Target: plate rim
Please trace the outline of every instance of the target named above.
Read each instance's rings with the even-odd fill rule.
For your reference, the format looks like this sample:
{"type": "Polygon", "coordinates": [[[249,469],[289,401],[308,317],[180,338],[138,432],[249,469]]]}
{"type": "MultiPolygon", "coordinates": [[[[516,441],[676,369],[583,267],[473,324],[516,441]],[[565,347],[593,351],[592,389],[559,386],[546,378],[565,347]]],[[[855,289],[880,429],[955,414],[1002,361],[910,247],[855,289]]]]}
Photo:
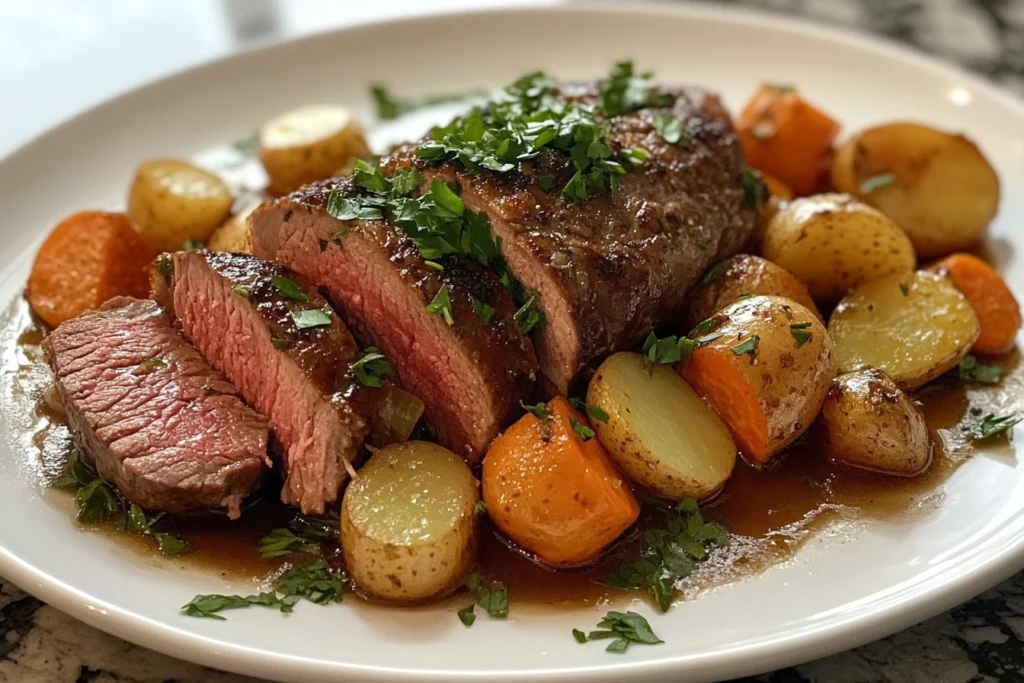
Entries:
{"type": "MultiPolygon", "coordinates": [[[[954,578],[938,581],[911,597],[865,613],[839,617],[812,632],[799,632],[699,655],[680,655],[648,660],[575,667],[544,668],[527,671],[429,670],[340,662],[261,649],[220,640],[147,617],[96,598],[34,566],[0,546],[0,574],[21,589],[86,624],[154,651],[209,667],[257,677],[273,676],[275,680],[319,681],[325,676],[340,680],[409,681],[441,683],[447,679],[568,681],[583,674],[598,682],[617,683],[623,674],[648,678],[671,675],[677,667],[699,661],[702,677],[743,676],[793,665],[853,648],[896,632],[953,607],[1024,569],[1024,539],[1017,539],[954,578]]],[[[820,39],[887,56],[934,75],[958,80],[1024,120],[1024,100],[1013,92],[955,64],[890,39],[827,25],[807,18],[782,16],[765,10],[700,4],[673,5],[647,0],[629,3],[620,0],[595,4],[507,5],[426,13],[317,30],[297,36],[257,41],[242,49],[153,77],[72,113],[11,149],[0,160],[0,175],[52,135],[125,99],[176,80],[188,80],[193,74],[287,45],[360,31],[366,28],[443,21],[455,16],[518,14],[622,15],[637,14],[695,18],[729,24],[762,27],[820,39]]]]}

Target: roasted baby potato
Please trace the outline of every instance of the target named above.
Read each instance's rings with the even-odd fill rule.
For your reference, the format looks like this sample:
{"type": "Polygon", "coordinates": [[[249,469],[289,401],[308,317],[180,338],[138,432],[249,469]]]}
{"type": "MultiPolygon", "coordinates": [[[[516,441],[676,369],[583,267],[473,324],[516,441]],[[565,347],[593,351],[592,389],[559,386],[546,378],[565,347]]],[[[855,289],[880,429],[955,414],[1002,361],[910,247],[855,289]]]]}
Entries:
{"type": "Polygon", "coordinates": [[[932,445],[924,416],[917,404],[897,386],[893,380],[879,370],[867,369],[837,377],[833,382],[823,406],[819,422],[830,456],[837,461],[860,468],[901,476],[914,476],[924,471],[931,461],[932,445]]]}
{"type": "Polygon", "coordinates": [[[143,162],[138,168],[131,186],[128,202],[128,215],[139,228],[141,233],[157,251],[179,251],[185,242],[191,240],[205,243],[216,229],[229,216],[234,200],[228,187],[216,176],[191,164],[181,161],[160,159],[143,162]]]}
{"type": "Polygon", "coordinates": [[[968,352],[981,332],[978,318],[964,295],[946,278],[930,272],[920,271],[909,274],[894,274],[862,285],[843,298],[831,316],[828,328],[834,342],[841,371],[845,373],[870,368],[882,370],[906,391],[916,389],[953,368],[968,352]]]}
{"type": "Polygon", "coordinates": [[[212,251],[239,253],[251,253],[251,247],[247,223],[248,217],[260,203],[254,201],[246,204],[244,208],[227,219],[222,225],[217,228],[206,244],[207,248],[212,251]]]}
{"type": "Polygon", "coordinates": [[[832,182],[836,190],[849,193],[874,206],[894,220],[907,234],[920,258],[929,259],[971,247],[978,241],[981,232],[997,213],[1000,195],[999,177],[978,147],[962,135],[948,133],[928,126],[912,123],[892,123],[865,129],[847,141],[835,153],[832,168],[832,182]]]}
{"type": "Polygon", "coordinates": [[[893,221],[880,212],[848,195],[836,194],[823,194],[793,200],[773,217],[766,231],[761,255],[790,272],[806,285],[814,299],[831,302],[838,300],[851,288],[868,281],[893,273],[910,273],[916,265],[914,249],[906,235],[893,221]]]}
{"type": "Polygon", "coordinates": [[[808,308],[821,320],[822,317],[804,284],[783,268],[758,256],[739,254],[712,266],[701,281],[689,292],[685,324],[688,330],[730,304],[752,295],[770,295],[788,298],[808,308]]]}
{"type": "Polygon", "coordinates": [[[639,353],[621,352],[613,355],[603,362],[590,382],[587,394],[587,403],[597,406],[608,414],[607,421],[593,420],[592,424],[601,442],[626,476],[658,497],[678,502],[684,498],[706,499],[717,492],[729,477],[735,464],[737,449],[725,425],[718,416],[673,369],[665,365],[647,365],[639,353]]]}
{"type": "Polygon", "coordinates": [[[334,105],[314,105],[302,107],[286,113],[264,124],[261,129],[259,158],[269,178],[268,190],[275,195],[286,194],[308,183],[328,178],[357,158],[369,156],[370,152],[361,129],[348,109],[334,105]]]}
{"type": "Polygon", "coordinates": [[[477,482],[464,462],[451,451],[430,442],[410,441],[387,446],[373,454],[346,489],[341,509],[341,545],[349,575],[359,588],[375,598],[392,602],[411,603],[446,594],[461,585],[474,560],[477,547],[475,506],[480,499],[477,482]]]}
{"type": "Polygon", "coordinates": [[[760,295],[731,304],[713,317],[708,329],[697,339],[701,344],[686,363],[680,363],[680,371],[693,388],[710,403],[724,420],[741,452],[756,464],[764,464],[806,431],[817,415],[837,370],[834,348],[825,328],[812,311],[789,299],[760,295]]]}

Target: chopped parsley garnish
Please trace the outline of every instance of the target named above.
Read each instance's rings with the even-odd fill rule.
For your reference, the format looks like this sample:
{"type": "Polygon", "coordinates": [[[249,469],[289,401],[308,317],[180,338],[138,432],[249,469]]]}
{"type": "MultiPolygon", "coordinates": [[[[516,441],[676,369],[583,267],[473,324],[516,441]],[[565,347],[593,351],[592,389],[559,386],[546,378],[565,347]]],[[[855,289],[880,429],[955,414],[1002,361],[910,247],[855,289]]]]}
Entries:
{"type": "Polygon", "coordinates": [[[271,281],[276,290],[284,297],[288,299],[303,302],[308,302],[308,297],[297,283],[291,279],[279,276],[272,276],[271,281]]]}
{"type": "Polygon", "coordinates": [[[536,306],[536,293],[528,292],[525,300],[513,316],[519,326],[521,331],[524,335],[528,334],[536,328],[542,326],[545,322],[545,314],[536,306]]]}
{"type": "Polygon", "coordinates": [[[903,296],[908,296],[910,291],[910,287],[908,283],[904,282],[900,282],[899,285],[900,290],[903,296]]]}
{"type": "Polygon", "coordinates": [[[430,260],[424,260],[424,265],[432,269],[439,271],[444,271],[444,266],[440,263],[436,261],[430,260]]]}
{"type": "Polygon", "coordinates": [[[371,94],[376,110],[377,118],[381,120],[393,120],[403,115],[423,108],[445,104],[460,102],[487,94],[482,90],[476,89],[461,93],[452,93],[433,95],[417,99],[403,98],[396,97],[386,86],[376,84],[371,86],[371,94]]]}
{"type": "Polygon", "coordinates": [[[745,202],[750,209],[757,209],[761,201],[762,184],[756,173],[748,167],[744,167],[741,176],[741,186],[743,190],[745,202]]]}
{"type": "Polygon", "coordinates": [[[594,430],[586,424],[575,419],[575,417],[570,416],[570,423],[575,434],[584,441],[587,441],[595,436],[594,430]]]}
{"type": "Polygon", "coordinates": [[[582,643],[588,641],[611,639],[612,641],[606,648],[606,652],[617,653],[624,653],[632,643],[649,645],[660,644],[664,642],[654,634],[647,619],[638,613],[631,611],[624,612],[610,611],[598,624],[596,630],[584,635],[582,631],[573,628],[573,637],[577,642],[582,643]]]}
{"type": "Polygon", "coordinates": [[[796,348],[800,348],[812,338],[812,333],[809,328],[813,327],[811,322],[801,322],[799,323],[794,323],[790,325],[790,332],[796,343],[796,348]]]}
{"type": "Polygon", "coordinates": [[[372,346],[365,349],[363,356],[351,365],[351,369],[362,384],[371,387],[382,387],[384,378],[393,373],[393,366],[377,348],[372,346]]]}
{"type": "Polygon", "coordinates": [[[673,104],[675,98],[669,94],[659,92],[651,83],[653,72],[634,73],[633,61],[623,61],[615,64],[608,77],[599,84],[599,98],[598,109],[604,116],[613,117],[649,107],[667,107],[673,104]]]}
{"type": "Polygon", "coordinates": [[[130,503],[119,497],[112,486],[98,476],[96,472],[82,460],[80,452],[76,449],[69,455],[69,473],[52,481],[50,485],[57,488],[78,487],[74,497],[79,511],[77,517],[82,524],[93,524],[111,521],[117,530],[148,536],[155,542],[160,553],[169,556],[186,552],[189,548],[187,542],[170,534],[155,531],[154,528],[164,516],[162,512],[148,518],[143,508],[134,503],[130,503]]]}
{"type": "Polygon", "coordinates": [[[466,607],[458,611],[457,614],[460,621],[467,627],[472,626],[476,619],[475,610],[475,603],[471,603],[466,607]]]}
{"type": "Polygon", "coordinates": [[[699,323],[689,332],[687,336],[692,339],[696,339],[698,337],[711,331],[715,325],[715,320],[712,318],[707,318],[699,323]]]}
{"type": "Polygon", "coordinates": [[[520,404],[522,408],[532,414],[537,418],[541,420],[546,420],[550,418],[550,414],[545,403],[541,402],[534,405],[527,404],[521,400],[520,404]]]}
{"type": "Polygon", "coordinates": [[[159,273],[165,278],[170,278],[174,272],[174,266],[169,254],[162,254],[157,261],[157,268],[159,273]]]}
{"type": "Polygon", "coordinates": [[[479,515],[483,515],[487,513],[486,504],[482,500],[478,500],[474,506],[474,511],[473,509],[474,514],[479,515]]]}
{"type": "Polygon", "coordinates": [[[585,411],[590,418],[603,422],[607,422],[610,418],[609,414],[604,410],[598,406],[590,403],[587,403],[581,399],[576,397],[570,397],[569,401],[572,406],[578,410],[585,411]]]}
{"type": "Polygon", "coordinates": [[[251,295],[251,291],[247,288],[243,286],[239,285],[232,288],[232,292],[239,296],[249,299],[251,295]]]}
{"type": "Polygon", "coordinates": [[[1002,376],[1003,370],[1002,366],[997,363],[990,363],[981,361],[975,356],[969,354],[962,359],[955,370],[956,377],[962,380],[991,384],[995,384],[999,382],[1002,376]]]}
{"type": "MultiPolygon", "coordinates": [[[[1010,430],[1023,420],[1017,413],[1012,413],[1002,416],[997,416],[991,412],[983,416],[980,421],[976,421],[968,427],[968,431],[975,440],[983,441],[991,439],[1010,430]]],[[[976,412],[972,410],[972,415],[976,412]]]]}
{"type": "Polygon", "coordinates": [[[325,542],[336,542],[339,537],[339,531],[334,527],[307,520],[301,517],[296,517],[289,524],[287,528],[275,528],[259,540],[258,549],[261,557],[268,559],[299,552],[317,555],[321,553],[321,544],[325,542]]]}
{"type": "Polygon", "coordinates": [[[291,316],[297,329],[301,330],[326,326],[331,325],[331,318],[328,313],[321,309],[313,309],[309,310],[292,311],[291,316]]]}
{"type": "Polygon", "coordinates": [[[897,177],[892,173],[885,173],[876,175],[868,178],[861,184],[859,189],[861,194],[869,194],[876,190],[894,183],[897,177]]]}
{"type": "Polygon", "coordinates": [[[655,333],[651,332],[645,340],[640,350],[646,364],[664,364],[687,363],[697,345],[694,341],[686,337],[678,337],[671,335],[659,339],[655,333]]]}
{"type": "Polygon", "coordinates": [[[631,168],[635,168],[641,166],[650,156],[650,152],[644,148],[638,147],[634,147],[621,150],[620,158],[624,166],[631,168]]]}
{"type": "Polygon", "coordinates": [[[612,587],[649,590],[656,599],[661,610],[666,612],[675,598],[678,582],[690,575],[696,563],[705,559],[712,546],[724,547],[729,544],[729,535],[718,523],[705,523],[695,499],[683,499],[668,515],[663,528],[649,529],[644,533],[642,550],[635,559],[622,562],[616,570],[605,582],[612,587]]]}
{"type": "Polygon", "coordinates": [[[225,620],[219,613],[225,610],[248,608],[253,606],[276,607],[283,613],[292,612],[295,605],[302,599],[321,605],[342,601],[345,574],[331,568],[324,559],[316,559],[307,564],[294,567],[283,573],[274,584],[273,590],[249,596],[198,595],[180,609],[188,616],[225,620]]]}
{"type": "Polygon", "coordinates": [[[240,155],[247,158],[253,158],[257,156],[260,145],[260,141],[259,130],[254,129],[244,136],[231,143],[231,147],[240,155]]]}
{"type": "Polygon", "coordinates": [[[192,239],[188,239],[183,242],[182,250],[187,251],[198,251],[203,250],[206,248],[204,244],[197,240],[192,239]]]}
{"type": "Polygon", "coordinates": [[[495,581],[485,581],[478,572],[473,572],[467,578],[465,584],[469,591],[474,594],[478,604],[485,609],[490,616],[503,619],[508,613],[508,590],[502,583],[495,581]]]}
{"type": "Polygon", "coordinates": [[[454,322],[452,311],[452,306],[449,294],[448,284],[444,284],[439,290],[431,302],[426,307],[426,311],[438,314],[442,316],[448,326],[452,326],[454,322]]]}
{"type": "Polygon", "coordinates": [[[733,354],[738,356],[741,355],[748,354],[752,356],[755,354],[759,339],[758,334],[754,334],[743,341],[735,345],[731,349],[733,354]]]}
{"type": "Polygon", "coordinates": [[[725,262],[721,261],[711,266],[706,272],[702,278],[702,283],[709,284],[713,282],[722,276],[726,272],[727,266],[725,262]]]}
{"type": "Polygon", "coordinates": [[[479,318],[485,325],[489,325],[495,313],[495,308],[483,301],[474,297],[472,299],[472,303],[474,310],[479,318]]]}
{"type": "Polygon", "coordinates": [[[291,341],[287,339],[278,337],[272,337],[271,341],[274,347],[279,350],[285,350],[291,347],[291,341]]]}
{"type": "Polygon", "coordinates": [[[131,373],[134,375],[147,375],[161,368],[167,367],[167,362],[161,357],[154,357],[140,363],[132,369],[131,373]]]}
{"type": "Polygon", "coordinates": [[[691,142],[691,138],[684,131],[684,126],[683,121],[670,114],[662,112],[656,112],[652,119],[652,124],[656,132],[669,144],[685,146],[691,142]]]}

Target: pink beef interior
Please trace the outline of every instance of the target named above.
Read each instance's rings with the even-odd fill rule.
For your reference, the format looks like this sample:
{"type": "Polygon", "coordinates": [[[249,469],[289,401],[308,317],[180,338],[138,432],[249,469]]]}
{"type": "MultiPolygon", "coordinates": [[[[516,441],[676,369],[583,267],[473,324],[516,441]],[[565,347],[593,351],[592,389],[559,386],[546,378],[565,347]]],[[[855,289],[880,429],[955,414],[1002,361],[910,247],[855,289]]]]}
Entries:
{"type": "Polygon", "coordinates": [[[231,379],[247,402],[268,417],[272,429],[285,448],[285,485],[281,495],[284,502],[298,506],[306,514],[320,514],[337,499],[346,471],[340,454],[348,452],[352,445],[351,439],[340,418],[338,410],[312,383],[295,363],[274,347],[270,331],[247,299],[233,292],[230,284],[213,271],[200,255],[183,254],[175,262],[173,298],[175,311],[187,335],[211,364],[231,379]]]}

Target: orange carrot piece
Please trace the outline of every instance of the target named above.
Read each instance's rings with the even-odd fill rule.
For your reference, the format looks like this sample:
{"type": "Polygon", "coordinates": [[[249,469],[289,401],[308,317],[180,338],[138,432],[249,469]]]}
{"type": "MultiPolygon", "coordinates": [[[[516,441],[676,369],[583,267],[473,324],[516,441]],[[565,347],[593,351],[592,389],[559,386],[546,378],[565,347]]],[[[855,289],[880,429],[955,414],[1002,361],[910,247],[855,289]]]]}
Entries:
{"type": "Polygon", "coordinates": [[[90,309],[96,308],[112,297],[123,295],[144,298],[149,293],[148,266],[156,254],[124,214],[86,211],[69,216],[55,227],[38,252],[28,282],[26,295],[33,310],[49,325],[53,327],[90,309]]]}
{"type": "Polygon", "coordinates": [[[764,463],[769,459],[767,451],[769,436],[767,421],[756,394],[736,368],[735,359],[728,356],[732,352],[706,347],[701,347],[694,350],[688,363],[680,364],[679,371],[687,381],[719,414],[729,428],[738,447],[744,455],[757,463],[764,463]]]}
{"type": "Polygon", "coordinates": [[[824,165],[831,151],[832,145],[841,127],[837,121],[811,104],[792,89],[762,85],[744,107],[737,122],[737,130],[745,155],[747,164],[767,175],[771,176],[790,188],[798,196],[813,194],[818,188],[824,165]]]}
{"type": "Polygon", "coordinates": [[[762,172],[762,181],[772,196],[784,201],[788,201],[794,198],[794,192],[784,183],[773,176],[762,172]]]}
{"type": "Polygon", "coordinates": [[[1022,321],[1018,303],[1004,280],[988,263],[974,255],[966,253],[955,253],[932,265],[930,269],[949,278],[964,295],[977,315],[980,323],[981,332],[972,349],[978,353],[995,355],[1007,353],[1012,349],[1022,321]]]}
{"type": "Polygon", "coordinates": [[[587,426],[587,418],[571,407],[565,398],[558,396],[547,404],[548,416],[543,420],[528,412],[492,443],[483,462],[482,491],[488,514],[499,530],[526,550],[552,566],[573,566],[589,562],[637,520],[639,506],[629,487],[596,437],[585,440],[574,431],[572,420],[587,426]]]}

